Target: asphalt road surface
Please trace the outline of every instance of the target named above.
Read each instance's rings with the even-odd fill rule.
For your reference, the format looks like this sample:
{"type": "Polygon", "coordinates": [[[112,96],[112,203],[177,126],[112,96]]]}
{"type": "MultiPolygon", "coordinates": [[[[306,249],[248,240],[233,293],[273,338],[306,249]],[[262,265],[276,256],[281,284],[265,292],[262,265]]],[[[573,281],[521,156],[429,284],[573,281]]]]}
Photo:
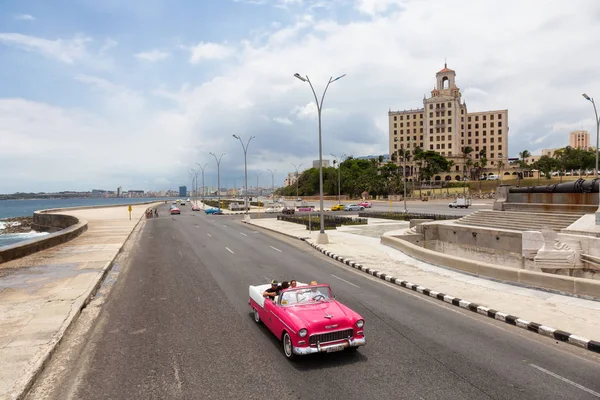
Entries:
{"type": "Polygon", "coordinates": [[[600,395],[600,360],[590,353],[444,304],[361,274],[323,256],[304,243],[281,237],[241,223],[239,216],[208,216],[184,206],[180,216],[166,216],[166,206],[160,206],[161,218],[148,220],[134,246],[131,258],[119,273],[117,281],[87,333],[66,339],[58,353],[70,346],[80,345],[60,369],[51,362],[47,371],[64,369],[66,377],[45,383],[43,374],[29,398],[44,399],[446,399],[597,399],[600,395]],[[272,278],[330,283],[337,299],[363,315],[368,344],[355,353],[339,353],[309,356],[291,362],[284,358],[279,341],[263,326],[254,323],[248,304],[248,285],[269,282],[272,278]]]}

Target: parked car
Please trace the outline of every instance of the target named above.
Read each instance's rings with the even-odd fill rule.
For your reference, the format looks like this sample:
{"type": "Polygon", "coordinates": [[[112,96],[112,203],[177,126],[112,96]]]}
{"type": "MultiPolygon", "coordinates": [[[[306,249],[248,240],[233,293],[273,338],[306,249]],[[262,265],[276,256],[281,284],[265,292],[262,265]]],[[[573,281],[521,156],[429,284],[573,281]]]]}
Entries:
{"type": "Polygon", "coordinates": [[[298,287],[282,290],[274,300],[263,297],[263,293],[271,284],[249,286],[249,302],[256,323],[264,323],[267,327],[282,343],[284,356],[290,360],[298,356],[322,352],[327,353],[346,350],[353,351],[366,344],[364,329],[365,322],[362,316],[336,300],[333,296],[329,285],[324,284],[307,286],[298,282],[298,287]]]}
{"type": "Polygon", "coordinates": [[[358,205],[363,207],[366,208],[370,208],[372,207],[372,203],[367,201],[363,201],[363,202],[358,203],[358,205]]]}
{"type": "Polygon", "coordinates": [[[173,215],[180,215],[180,213],[181,213],[179,208],[175,207],[173,207],[172,209],[171,207],[170,214],[173,215]]]}
{"type": "Polygon", "coordinates": [[[290,207],[286,207],[282,209],[282,214],[293,214],[295,213],[295,209],[290,207]]]}
{"type": "Polygon", "coordinates": [[[222,215],[223,215],[223,211],[219,208],[210,208],[205,210],[205,214],[222,215]]]}
{"type": "Polygon", "coordinates": [[[342,204],[339,204],[335,205],[331,207],[331,211],[343,211],[344,209],[344,205],[342,204]]]}
{"type": "Polygon", "coordinates": [[[491,174],[487,176],[487,180],[491,181],[495,180],[499,180],[499,175],[491,174]]]}
{"type": "Polygon", "coordinates": [[[364,209],[364,207],[357,204],[350,204],[344,206],[343,210],[348,211],[363,211],[364,209]]]}
{"type": "Polygon", "coordinates": [[[192,207],[192,211],[200,211],[200,207],[199,206],[194,204],[192,207]]]}

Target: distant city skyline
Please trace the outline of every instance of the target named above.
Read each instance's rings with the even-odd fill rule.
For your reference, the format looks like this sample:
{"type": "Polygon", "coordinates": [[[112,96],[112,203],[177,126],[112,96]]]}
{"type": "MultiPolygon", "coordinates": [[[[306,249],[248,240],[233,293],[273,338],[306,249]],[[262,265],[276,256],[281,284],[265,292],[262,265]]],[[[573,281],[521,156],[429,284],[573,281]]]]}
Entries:
{"type": "Polygon", "coordinates": [[[292,164],[308,166],[318,158],[317,111],[309,85],[294,78],[294,74],[308,75],[320,94],[331,76],[347,75],[329,87],[323,110],[323,155],[340,154],[358,156],[389,153],[387,111],[413,108],[436,84],[431,72],[439,70],[445,61],[457,72],[457,80],[469,110],[509,109],[509,148],[503,152],[512,158],[525,149],[536,155],[543,149],[566,146],[565,137],[572,130],[588,130],[595,146],[595,123],[592,105],[581,96],[583,92],[600,100],[600,82],[597,78],[600,4],[597,0],[558,1],[547,7],[547,1],[508,2],[465,0],[457,4],[443,0],[414,1],[404,0],[256,0],[190,1],[88,1],[57,4],[32,0],[3,0],[0,17],[0,192],[129,187],[152,190],[190,186],[189,170],[207,162],[204,180],[216,186],[217,165],[209,152],[226,153],[221,164],[222,183],[244,176],[244,155],[233,133],[244,139],[255,136],[248,149],[248,177],[262,171],[260,182],[268,187],[272,179],[267,169],[276,170],[275,182],[282,185],[292,164]]]}

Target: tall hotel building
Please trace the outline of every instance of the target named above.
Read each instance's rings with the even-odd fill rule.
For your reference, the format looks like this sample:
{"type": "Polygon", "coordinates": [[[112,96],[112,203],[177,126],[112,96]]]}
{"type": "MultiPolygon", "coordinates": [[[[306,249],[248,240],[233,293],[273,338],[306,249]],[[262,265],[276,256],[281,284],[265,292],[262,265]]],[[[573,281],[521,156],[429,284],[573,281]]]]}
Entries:
{"type": "MultiPolygon", "coordinates": [[[[412,151],[419,146],[423,151],[432,150],[453,161],[452,171],[448,171],[436,176],[434,180],[461,180],[465,160],[462,149],[469,146],[474,150],[469,156],[474,163],[480,159],[480,150],[485,150],[487,161],[486,171],[497,173],[500,160],[508,169],[508,110],[499,110],[479,112],[468,112],[466,103],[461,99],[461,93],[455,82],[456,72],[446,66],[436,74],[436,86],[431,92],[431,97],[423,99],[423,108],[400,111],[389,111],[389,135],[390,157],[395,153],[399,164],[402,159],[398,153],[402,148],[412,151]]],[[[415,172],[413,162],[409,161],[407,165],[407,176],[412,177],[415,172]]]]}

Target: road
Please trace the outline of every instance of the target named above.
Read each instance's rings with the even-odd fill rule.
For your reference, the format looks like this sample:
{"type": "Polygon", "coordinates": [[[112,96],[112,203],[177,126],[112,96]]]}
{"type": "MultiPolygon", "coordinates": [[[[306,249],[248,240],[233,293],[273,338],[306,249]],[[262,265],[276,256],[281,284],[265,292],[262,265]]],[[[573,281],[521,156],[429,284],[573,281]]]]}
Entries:
{"type": "Polygon", "coordinates": [[[108,297],[86,333],[77,336],[77,328],[66,338],[57,354],[74,349],[68,357],[56,356],[32,390],[30,399],[387,399],[596,399],[600,397],[600,363],[598,357],[584,351],[435,301],[348,269],[315,251],[302,242],[274,235],[240,223],[240,216],[208,216],[184,206],[180,216],[165,216],[166,208],[160,206],[161,217],[149,220],[131,247],[132,255],[123,265],[108,297]],[[291,363],[283,357],[279,341],[264,327],[254,323],[248,304],[248,285],[267,282],[274,279],[329,282],[338,300],[365,316],[368,344],[353,354],[340,353],[310,356],[291,363]]]}
{"type": "MultiPolygon", "coordinates": [[[[447,215],[453,215],[458,217],[468,215],[480,210],[490,210],[493,206],[493,200],[473,200],[473,205],[467,209],[463,209],[451,208],[448,206],[449,200],[435,200],[426,202],[416,201],[407,201],[406,207],[410,213],[438,214],[447,215]]],[[[372,211],[377,212],[404,212],[404,203],[401,201],[393,201],[391,207],[389,202],[377,201],[372,203],[372,207],[363,211],[368,212],[372,211]]],[[[331,207],[338,203],[335,201],[324,201],[324,206],[327,215],[356,215],[356,211],[351,212],[347,211],[330,211],[331,207]]],[[[319,205],[319,201],[307,201],[307,204],[315,206],[318,210],[319,205]]],[[[357,201],[343,201],[342,204],[350,204],[357,203],[357,201]]],[[[291,207],[296,203],[287,200],[286,204],[291,207]]],[[[270,199],[260,199],[266,204],[270,203],[270,199]]],[[[266,207],[261,210],[265,211],[266,207]]]]}

